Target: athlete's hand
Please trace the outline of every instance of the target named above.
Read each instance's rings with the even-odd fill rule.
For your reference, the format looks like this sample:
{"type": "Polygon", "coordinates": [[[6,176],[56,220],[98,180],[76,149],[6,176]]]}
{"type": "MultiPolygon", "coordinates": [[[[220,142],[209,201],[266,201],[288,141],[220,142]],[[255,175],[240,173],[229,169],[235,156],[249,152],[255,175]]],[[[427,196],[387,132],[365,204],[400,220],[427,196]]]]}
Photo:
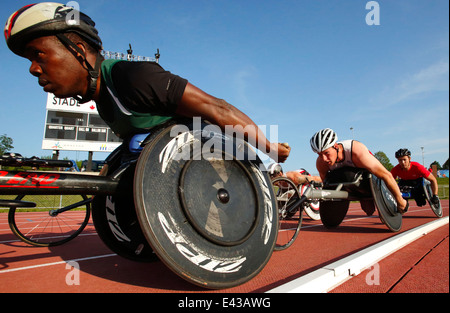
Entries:
{"type": "Polygon", "coordinates": [[[397,208],[400,213],[401,214],[403,215],[404,214],[408,211],[409,205],[407,200],[403,199],[400,200],[402,200],[401,204],[398,200],[397,204],[397,208]]]}
{"type": "Polygon", "coordinates": [[[440,201],[440,200],[438,196],[439,195],[433,195],[431,199],[431,202],[435,205],[439,205],[440,201]]]}
{"type": "Polygon", "coordinates": [[[284,163],[290,154],[291,148],[287,143],[277,143],[270,145],[273,146],[275,151],[271,154],[274,155],[278,158],[274,160],[280,163],[284,163]]]}

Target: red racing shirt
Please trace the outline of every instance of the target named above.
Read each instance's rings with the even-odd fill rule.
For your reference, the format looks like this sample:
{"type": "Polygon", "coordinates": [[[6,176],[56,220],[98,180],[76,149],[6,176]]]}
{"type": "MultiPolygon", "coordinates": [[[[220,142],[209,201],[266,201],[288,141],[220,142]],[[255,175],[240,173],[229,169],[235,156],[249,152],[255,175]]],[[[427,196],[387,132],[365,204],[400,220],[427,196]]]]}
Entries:
{"type": "Polygon", "coordinates": [[[392,176],[395,178],[399,178],[405,180],[415,180],[422,177],[427,178],[430,174],[430,172],[422,165],[416,162],[411,162],[409,171],[405,171],[401,169],[400,165],[395,166],[391,171],[392,176]]]}

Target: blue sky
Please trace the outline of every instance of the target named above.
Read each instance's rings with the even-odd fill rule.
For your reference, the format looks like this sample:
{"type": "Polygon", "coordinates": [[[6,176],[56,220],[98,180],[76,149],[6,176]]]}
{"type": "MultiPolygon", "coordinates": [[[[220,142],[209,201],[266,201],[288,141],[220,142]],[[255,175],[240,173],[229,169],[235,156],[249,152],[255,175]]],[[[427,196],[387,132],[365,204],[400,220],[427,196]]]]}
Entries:
{"type": "MultiPolygon", "coordinates": [[[[79,0],[81,10],[95,20],[106,50],[125,52],[131,42],[135,55],[152,56],[159,47],[161,55],[160,64],[168,70],[187,79],[201,89],[234,105],[252,118],[259,125],[278,125],[278,139],[293,146],[291,156],[284,166],[286,171],[302,167],[315,174],[315,156],[310,148],[309,139],[317,130],[327,127],[333,128],[341,139],[356,139],[364,143],[372,152],[383,151],[395,165],[394,152],[404,146],[412,151],[414,160],[422,163],[422,146],[426,165],[436,160],[443,164],[449,155],[449,2],[445,0],[424,0],[378,1],[380,9],[380,25],[366,25],[366,15],[370,13],[364,0],[169,0],[159,1],[79,0]]],[[[51,155],[51,151],[41,149],[44,128],[46,95],[37,83],[37,79],[28,73],[29,61],[16,56],[2,43],[0,49],[2,62],[0,80],[0,107],[3,120],[0,126],[0,133],[13,138],[15,151],[27,156],[51,155]]],[[[29,2],[25,1],[7,1],[0,6],[0,17],[4,22],[11,13],[29,2]]],[[[61,152],[61,157],[87,159],[87,152],[61,152]]],[[[103,159],[106,154],[94,153],[94,159],[103,159]]]]}

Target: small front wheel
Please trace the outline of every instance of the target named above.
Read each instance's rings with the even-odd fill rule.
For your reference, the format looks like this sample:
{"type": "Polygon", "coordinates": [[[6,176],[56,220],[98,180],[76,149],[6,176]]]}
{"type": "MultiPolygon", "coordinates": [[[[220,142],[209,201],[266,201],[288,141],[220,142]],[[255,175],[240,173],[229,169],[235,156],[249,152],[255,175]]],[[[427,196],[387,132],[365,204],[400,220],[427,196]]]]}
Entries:
{"type": "MultiPolygon", "coordinates": [[[[320,201],[318,200],[310,200],[305,202],[304,201],[303,207],[305,212],[307,216],[313,220],[317,221],[321,219],[320,216],[320,201]]],[[[299,188],[300,194],[303,196],[308,187],[307,185],[300,185],[299,188]]],[[[316,189],[320,188],[314,187],[312,188],[316,189]]]]}
{"type": "Polygon", "coordinates": [[[290,179],[283,177],[279,177],[272,180],[272,185],[276,196],[279,216],[279,224],[277,240],[274,250],[278,251],[286,249],[293,244],[299,233],[302,222],[302,205],[294,206],[294,204],[301,196],[296,186],[290,179]]]}
{"type": "Polygon", "coordinates": [[[11,207],[8,216],[8,222],[13,233],[21,240],[31,245],[47,247],[60,245],[69,241],[78,236],[84,229],[88,223],[90,216],[90,199],[83,195],[26,195],[28,196],[20,195],[15,200],[21,200],[23,199],[37,203],[36,208],[27,208],[11,207]]]}

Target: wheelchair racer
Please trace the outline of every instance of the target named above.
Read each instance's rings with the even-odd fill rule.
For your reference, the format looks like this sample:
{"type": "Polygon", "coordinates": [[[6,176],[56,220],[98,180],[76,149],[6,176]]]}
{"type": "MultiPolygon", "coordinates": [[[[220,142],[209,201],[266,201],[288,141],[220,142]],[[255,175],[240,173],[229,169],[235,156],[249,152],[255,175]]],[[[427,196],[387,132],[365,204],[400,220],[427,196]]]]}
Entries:
{"type": "MultiPolygon", "coordinates": [[[[289,179],[296,185],[302,197],[308,187],[308,184],[314,182],[318,183],[322,182],[320,177],[316,176],[311,176],[305,169],[301,169],[284,173],[281,165],[277,163],[272,163],[268,165],[267,169],[269,176],[273,179],[277,177],[285,177],[289,179]]],[[[320,202],[316,200],[308,202],[304,207],[306,213],[311,219],[316,220],[320,220],[319,208],[320,210],[320,202]]],[[[318,187],[313,185],[315,189],[318,187]]]]}
{"type": "Polygon", "coordinates": [[[31,61],[29,72],[38,79],[38,83],[46,92],[50,92],[61,98],[73,97],[84,103],[94,99],[100,116],[119,137],[126,140],[136,134],[147,133],[150,129],[175,117],[194,117],[199,116],[224,130],[227,125],[244,127],[246,132],[241,134],[246,141],[257,143],[259,149],[279,162],[284,162],[290,154],[290,148],[284,145],[270,142],[251,119],[235,107],[222,100],[208,94],[190,83],[185,79],[166,71],[155,62],[131,62],[120,60],[104,60],[101,55],[102,43],[94,22],[91,18],[71,7],[56,3],[47,2],[27,5],[12,14],[7,20],[4,31],[7,46],[16,54],[31,61]],[[70,18],[75,16],[80,18],[76,21],[70,18]]]}
{"type": "Polygon", "coordinates": [[[337,134],[331,128],[327,128],[321,130],[314,134],[310,141],[311,149],[319,155],[316,162],[316,166],[322,180],[324,180],[328,172],[345,166],[361,168],[367,169],[371,173],[380,179],[384,181],[387,187],[393,195],[397,203],[397,208],[402,215],[407,211],[409,206],[407,201],[403,199],[402,194],[395,180],[390,173],[371,153],[364,144],[355,140],[346,140],[338,142],[337,134]]]}
{"type": "Polygon", "coordinates": [[[301,169],[284,173],[280,164],[276,163],[271,163],[267,168],[267,170],[271,178],[282,177],[280,176],[286,177],[293,181],[296,186],[302,185],[308,183],[312,181],[318,182],[322,182],[321,178],[318,176],[311,176],[305,169],[301,169]]]}
{"type": "Polygon", "coordinates": [[[426,203],[426,198],[423,187],[423,180],[425,179],[431,182],[431,190],[433,194],[430,200],[433,204],[438,205],[440,203],[438,195],[438,184],[436,179],[432,173],[419,163],[411,161],[411,152],[407,149],[402,148],[395,152],[395,156],[399,163],[391,171],[392,177],[400,179],[398,183],[401,189],[405,186],[413,187],[411,193],[418,206],[424,206],[426,203]]]}

